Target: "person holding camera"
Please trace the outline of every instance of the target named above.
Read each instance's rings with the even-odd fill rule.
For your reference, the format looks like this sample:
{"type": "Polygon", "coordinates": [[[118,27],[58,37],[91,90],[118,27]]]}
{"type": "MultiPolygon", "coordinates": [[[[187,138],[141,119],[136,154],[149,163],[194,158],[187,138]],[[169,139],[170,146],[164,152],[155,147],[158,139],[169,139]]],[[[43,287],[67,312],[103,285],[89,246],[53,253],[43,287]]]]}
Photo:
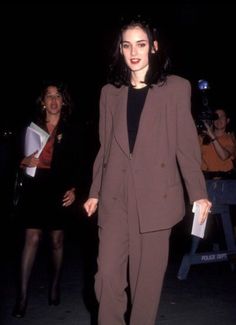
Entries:
{"type": "Polygon", "coordinates": [[[234,168],[234,162],[236,155],[236,142],[235,137],[233,133],[227,131],[227,127],[229,124],[230,120],[224,108],[218,108],[214,110],[216,117],[213,121],[211,127],[205,120],[204,123],[206,129],[203,134],[199,136],[200,140],[201,149],[202,155],[202,170],[207,173],[217,173],[221,172],[225,173],[232,172],[234,168]]]}

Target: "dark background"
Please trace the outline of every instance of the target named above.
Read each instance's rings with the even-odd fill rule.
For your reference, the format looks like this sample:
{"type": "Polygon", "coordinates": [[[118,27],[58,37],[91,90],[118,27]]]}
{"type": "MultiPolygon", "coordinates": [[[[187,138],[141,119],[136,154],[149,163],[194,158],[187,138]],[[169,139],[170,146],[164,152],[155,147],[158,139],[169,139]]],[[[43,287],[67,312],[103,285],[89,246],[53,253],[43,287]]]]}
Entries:
{"type": "MultiPolygon", "coordinates": [[[[235,89],[234,75],[235,61],[235,29],[236,21],[234,5],[223,1],[217,3],[208,1],[181,1],[175,4],[168,0],[149,2],[143,0],[142,4],[126,2],[111,2],[107,4],[86,2],[77,4],[67,1],[63,3],[53,2],[38,3],[32,0],[31,3],[0,3],[0,77],[1,81],[0,122],[0,196],[1,200],[0,239],[0,252],[3,267],[0,271],[7,274],[9,265],[9,278],[15,268],[11,266],[20,254],[20,249],[23,242],[16,228],[16,217],[12,211],[12,194],[16,170],[15,153],[17,149],[15,145],[18,131],[30,121],[42,82],[48,79],[61,79],[68,83],[76,107],[75,122],[84,128],[85,160],[87,179],[91,178],[92,163],[98,147],[97,127],[98,123],[98,105],[101,86],[106,82],[106,72],[113,40],[121,15],[141,13],[150,16],[160,32],[162,42],[167,48],[172,61],[173,72],[191,80],[194,97],[198,93],[197,82],[200,78],[208,80],[210,86],[209,95],[210,103],[222,104],[230,110],[235,131],[235,89]]],[[[76,209],[82,210],[83,200],[80,196],[81,203],[75,208],[68,238],[73,242],[73,249],[77,249],[79,238],[83,237],[86,257],[85,266],[86,282],[92,289],[93,285],[92,277],[96,266],[97,232],[96,219],[80,218],[83,213],[78,214],[76,209]]],[[[173,238],[174,256],[178,245],[180,254],[186,251],[185,242],[189,237],[191,220],[178,224],[173,238]]],[[[193,101],[193,113],[197,114],[202,109],[202,105],[193,101]]],[[[6,276],[0,276],[0,280],[4,283],[6,276]]],[[[89,299],[93,301],[89,295],[91,290],[87,289],[89,299]]],[[[87,195],[86,188],[83,195],[87,195]]]]}
{"type": "Polygon", "coordinates": [[[101,86],[105,83],[106,72],[115,31],[120,21],[120,17],[129,13],[138,13],[149,15],[160,30],[160,34],[172,60],[173,72],[188,78],[191,82],[195,93],[198,79],[208,79],[211,88],[210,95],[216,102],[224,103],[234,115],[234,83],[233,79],[235,60],[234,44],[235,16],[233,5],[223,1],[216,3],[196,1],[182,1],[178,3],[173,3],[169,1],[155,1],[150,3],[143,0],[142,4],[127,2],[111,2],[110,4],[85,2],[79,4],[66,2],[2,4],[0,18],[1,40],[1,76],[2,82],[1,91],[1,126],[15,128],[27,118],[33,110],[35,99],[38,95],[42,80],[59,78],[64,80],[69,84],[76,106],[78,117],[88,123],[97,119],[99,94],[101,86]]]}
{"type": "MultiPolygon", "coordinates": [[[[68,84],[75,103],[75,120],[79,127],[83,127],[84,141],[86,149],[85,160],[87,160],[88,174],[91,174],[91,166],[98,147],[98,105],[101,86],[106,82],[106,74],[117,29],[123,16],[138,14],[150,17],[159,30],[161,46],[166,47],[172,62],[172,71],[190,80],[193,92],[193,113],[195,117],[202,109],[200,92],[197,88],[197,80],[202,79],[208,80],[211,88],[208,92],[209,106],[216,104],[223,105],[231,112],[232,128],[236,130],[235,124],[236,116],[234,105],[235,89],[234,81],[235,53],[234,49],[235,13],[232,5],[224,1],[216,3],[208,1],[183,1],[176,3],[167,0],[161,1],[136,3],[126,2],[110,2],[110,4],[85,2],[79,4],[67,2],[1,3],[0,8],[0,31],[1,57],[0,61],[1,95],[0,131],[1,148],[0,163],[2,185],[7,179],[8,187],[13,188],[9,180],[9,173],[14,176],[14,144],[19,130],[30,122],[35,106],[35,101],[39,94],[40,88],[44,80],[57,78],[64,81],[68,84]]],[[[5,194],[5,186],[1,186],[5,194]]]]}
{"type": "Polygon", "coordinates": [[[87,2],[78,4],[68,2],[60,3],[56,2],[38,3],[9,3],[0,5],[1,83],[0,144],[0,160],[1,192],[4,205],[9,206],[11,199],[12,186],[15,176],[15,154],[17,150],[15,145],[19,130],[30,122],[35,106],[35,101],[39,94],[40,88],[44,80],[57,78],[64,81],[68,84],[75,103],[75,113],[74,120],[82,130],[85,146],[84,157],[88,182],[90,184],[92,163],[98,148],[98,105],[101,86],[106,82],[106,74],[114,39],[122,17],[134,14],[140,14],[150,17],[160,32],[160,42],[167,50],[172,62],[172,71],[190,80],[193,92],[193,113],[195,117],[202,109],[200,92],[197,88],[197,80],[202,79],[208,80],[211,88],[208,92],[209,106],[217,104],[225,107],[231,112],[232,128],[236,130],[235,124],[236,116],[234,104],[235,97],[234,72],[235,63],[234,36],[236,21],[233,6],[225,1],[217,3],[194,1],[183,1],[176,3],[167,0],[162,2],[157,1],[151,3],[143,0],[142,4],[127,2],[113,2],[109,4],[87,2]]]}

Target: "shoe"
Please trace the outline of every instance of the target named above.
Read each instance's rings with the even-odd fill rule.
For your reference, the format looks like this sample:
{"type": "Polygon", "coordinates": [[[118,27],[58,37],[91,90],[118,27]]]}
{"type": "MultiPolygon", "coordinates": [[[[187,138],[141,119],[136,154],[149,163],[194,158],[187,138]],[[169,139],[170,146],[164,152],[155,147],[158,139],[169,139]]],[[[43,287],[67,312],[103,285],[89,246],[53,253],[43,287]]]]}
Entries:
{"type": "Polygon", "coordinates": [[[51,298],[48,299],[48,304],[51,305],[58,306],[60,303],[60,297],[57,297],[53,299],[51,298]]]}
{"type": "Polygon", "coordinates": [[[25,301],[21,301],[17,302],[13,310],[12,315],[13,316],[17,318],[23,318],[25,315],[27,305],[26,300],[25,301]]]}
{"type": "Polygon", "coordinates": [[[58,306],[60,303],[60,290],[58,288],[54,291],[51,291],[51,292],[48,299],[48,304],[51,305],[58,306]]]}

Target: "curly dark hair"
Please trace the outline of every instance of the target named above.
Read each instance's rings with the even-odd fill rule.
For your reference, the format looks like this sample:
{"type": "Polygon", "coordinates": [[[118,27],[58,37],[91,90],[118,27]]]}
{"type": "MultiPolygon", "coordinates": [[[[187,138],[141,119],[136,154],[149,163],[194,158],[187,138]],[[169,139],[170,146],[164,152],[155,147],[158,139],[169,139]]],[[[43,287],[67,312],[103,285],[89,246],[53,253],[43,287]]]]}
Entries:
{"type": "Polygon", "coordinates": [[[61,95],[63,100],[63,104],[60,118],[60,122],[67,122],[69,119],[71,115],[73,108],[73,104],[71,96],[69,92],[68,87],[64,82],[57,80],[47,80],[49,81],[44,81],[40,94],[36,101],[37,106],[38,110],[36,115],[37,115],[36,119],[38,124],[43,127],[45,126],[46,118],[46,112],[43,108],[44,104],[43,104],[45,96],[49,87],[56,87],[58,91],[61,95]]]}
{"type": "Polygon", "coordinates": [[[120,28],[115,44],[115,48],[112,57],[112,61],[109,67],[108,78],[108,82],[112,84],[117,87],[121,87],[123,85],[130,86],[130,77],[131,71],[127,66],[124,60],[123,56],[120,52],[120,45],[122,42],[122,35],[125,30],[135,27],[139,27],[147,34],[149,42],[150,47],[149,54],[149,67],[144,81],[150,88],[153,84],[162,83],[166,80],[166,77],[169,71],[170,65],[170,60],[163,49],[159,49],[154,53],[151,51],[153,47],[153,42],[158,40],[158,33],[156,28],[152,26],[151,20],[145,20],[139,15],[128,20],[123,19],[121,28],[120,28]]]}

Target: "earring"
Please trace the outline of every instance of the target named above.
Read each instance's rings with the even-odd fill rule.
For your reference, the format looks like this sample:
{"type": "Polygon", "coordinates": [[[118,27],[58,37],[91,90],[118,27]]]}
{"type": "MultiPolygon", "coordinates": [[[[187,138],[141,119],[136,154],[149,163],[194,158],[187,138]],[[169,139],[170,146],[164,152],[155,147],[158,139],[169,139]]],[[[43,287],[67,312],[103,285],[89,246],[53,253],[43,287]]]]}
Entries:
{"type": "Polygon", "coordinates": [[[43,112],[46,108],[46,106],[44,104],[42,107],[43,112]]]}

